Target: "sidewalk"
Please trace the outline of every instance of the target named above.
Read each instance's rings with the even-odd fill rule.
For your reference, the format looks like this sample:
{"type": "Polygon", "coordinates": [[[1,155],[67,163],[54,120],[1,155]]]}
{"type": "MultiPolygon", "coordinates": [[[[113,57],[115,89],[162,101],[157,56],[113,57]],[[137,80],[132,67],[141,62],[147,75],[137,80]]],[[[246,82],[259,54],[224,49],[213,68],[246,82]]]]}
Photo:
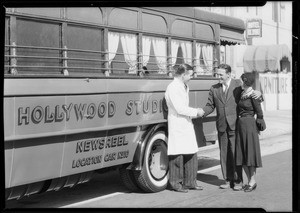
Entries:
{"type": "MultiPolygon", "coordinates": [[[[279,136],[292,133],[292,110],[276,110],[272,111],[264,111],[264,119],[266,123],[266,130],[260,133],[259,137],[261,146],[272,146],[272,143],[278,143],[278,140],[276,140],[279,136]],[[274,140],[268,140],[266,139],[271,139],[269,138],[274,138],[274,140]]],[[[217,141],[216,144],[203,147],[200,147],[198,153],[198,158],[215,159],[219,159],[219,146],[217,141]]],[[[290,145],[291,147],[292,141],[292,137],[291,140],[290,145]]]]}
{"type": "Polygon", "coordinates": [[[266,124],[267,127],[265,131],[261,132],[260,137],[261,141],[262,140],[266,138],[274,137],[285,134],[292,133],[292,110],[276,110],[274,111],[264,111],[264,117],[266,124]]]}

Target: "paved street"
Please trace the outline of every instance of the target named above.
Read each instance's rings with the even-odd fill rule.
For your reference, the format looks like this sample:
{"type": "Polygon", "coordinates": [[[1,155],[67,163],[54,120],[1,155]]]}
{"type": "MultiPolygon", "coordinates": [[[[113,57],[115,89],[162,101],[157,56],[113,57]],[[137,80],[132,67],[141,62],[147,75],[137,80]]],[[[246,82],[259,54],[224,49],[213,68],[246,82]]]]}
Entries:
{"type": "Polygon", "coordinates": [[[98,175],[95,180],[71,189],[65,189],[61,191],[25,198],[19,201],[10,201],[8,206],[14,206],[14,208],[47,208],[51,207],[58,208],[133,208],[227,208],[262,208],[267,211],[285,211],[289,212],[292,211],[292,165],[291,150],[285,151],[263,157],[263,168],[257,170],[257,180],[258,186],[256,190],[250,193],[240,192],[236,192],[230,189],[226,190],[219,189],[219,185],[223,182],[220,169],[216,169],[205,173],[200,172],[197,177],[198,183],[205,187],[203,191],[190,191],[187,193],[179,193],[167,190],[157,193],[130,193],[122,186],[118,179],[118,175],[115,171],[104,175],[98,175]]]}
{"type": "Polygon", "coordinates": [[[117,172],[110,172],[106,174],[96,174],[90,182],[79,185],[71,189],[67,188],[57,192],[51,192],[22,199],[18,201],[7,201],[7,208],[47,208],[51,207],[58,208],[116,208],[120,207],[127,208],[166,208],[187,208],[191,207],[200,208],[262,208],[268,211],[292,211],[292,157],[291,114],[287,111],[283,111],[277,113],[278,115],[275,120],[272,113],[265,113],[265,117],[268,128],[261,137],[261,149],[263,157],[263,168],[257,170],[257,178],[258,186],[256,190],[251,193],[237,192],[230,190],[222,190],[217,187],[223,182],[219,164],[219,153],[218,146],[214,145],[199,150],[198,156],[199,162],[198,183],[206,188],[202,191],[189,191],[189,193],[178,193],[167,190],[157,193],[131,193],[122,185],[118,176],[117,172]]]}

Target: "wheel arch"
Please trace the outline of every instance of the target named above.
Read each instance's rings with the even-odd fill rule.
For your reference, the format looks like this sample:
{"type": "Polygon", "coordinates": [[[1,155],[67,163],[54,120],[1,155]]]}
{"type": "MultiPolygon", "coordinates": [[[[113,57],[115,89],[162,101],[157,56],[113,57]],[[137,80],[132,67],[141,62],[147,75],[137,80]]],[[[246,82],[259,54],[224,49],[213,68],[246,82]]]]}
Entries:
{"type": "Polygon", "coordinates": [[[144,159],[145,149],[149,139],[152,136],[158,131],[160,130],[164,131],[167,136],[168,132],[167,123],[160,123],[149,128],[149,130],[145,132],[141,138],[138,142],[137,148],[136,148],[134,156],[132,161],[128,167],[127,168],[127,169],[140,171],[141,170],[144,163],[144,159]]]}

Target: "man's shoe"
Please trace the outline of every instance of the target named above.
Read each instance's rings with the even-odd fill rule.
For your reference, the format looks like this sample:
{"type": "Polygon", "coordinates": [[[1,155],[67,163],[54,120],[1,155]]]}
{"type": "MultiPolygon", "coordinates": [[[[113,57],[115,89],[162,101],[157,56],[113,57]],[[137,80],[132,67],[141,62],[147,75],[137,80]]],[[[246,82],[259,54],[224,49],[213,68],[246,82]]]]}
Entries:
{"type": "Polygon", "coordinates": [[[242,191],[244,188],[242,183],[237,183],[239,184],[235,184],[233,188],[234,191],[242,191]]]}
{"type": "Polygon", "coordinates": [[[248,185],[245,187],[244,192],[250,192],[256,189],[257,185],[257,183],[256,183],[252,186],[248,185]]]}
{"type": "Polygon", "coordinates": [[[227,189],[231,188],[231,185],[229,181],[226,181],[226,183],[219,186],[221,189],[227,189]]]}
{"type": "Polygon", "coordinates": [[[186,187],[186,189],[193,190],[203,190],[203,187],[201,186],[195,186],[193,187],[186,187]]]}
{"type": "Polygon", "coordinates": [[[178,189],[173,189],[174,191],[179,192],[187,193],[189,191],[187,189],[181,188],[176,188],[178,189]]]}

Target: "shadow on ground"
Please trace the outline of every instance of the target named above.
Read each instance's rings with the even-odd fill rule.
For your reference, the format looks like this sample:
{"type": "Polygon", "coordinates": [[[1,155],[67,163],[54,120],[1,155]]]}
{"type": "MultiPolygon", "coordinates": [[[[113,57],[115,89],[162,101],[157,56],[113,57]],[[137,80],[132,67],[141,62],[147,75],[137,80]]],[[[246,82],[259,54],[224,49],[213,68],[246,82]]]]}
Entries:
{"type": "Polygon", "coordinates": [[[222,179],[219,179],[217,176],[209,174],[201,174],[203,173],[197,175],[197,180],[205,183],[217,186],[224,184],[226,182],[222,179]]]}
{"type": "Polygon", "coordinates": [[[198,159],[198,171],[201,170],[216,166],[220,164],[220,160],[212,158],[206,157],[201,157],[199,158],[198,159]]]}

